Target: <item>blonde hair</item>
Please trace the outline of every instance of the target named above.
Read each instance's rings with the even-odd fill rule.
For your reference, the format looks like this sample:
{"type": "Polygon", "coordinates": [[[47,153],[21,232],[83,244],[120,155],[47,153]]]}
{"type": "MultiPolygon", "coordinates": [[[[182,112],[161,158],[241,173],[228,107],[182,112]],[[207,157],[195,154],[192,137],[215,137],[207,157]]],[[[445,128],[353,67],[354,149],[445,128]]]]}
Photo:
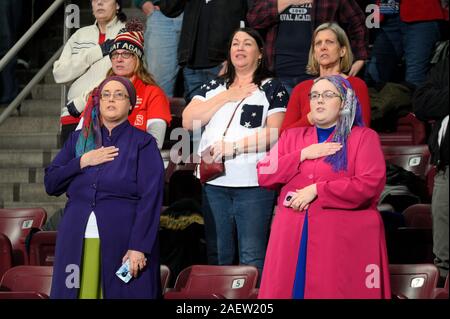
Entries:
{"type": "Polygon", "coordinates": [[[344,56],[340,60],[340,71],[347,74],[350,70],[353,63],[353,54],[351,49],[350,42],[345,32],[337,23],[333,22],[324,23],[317,27],[314,32],[312,37],[310,50],[309,53],[308,63],[306,69],[307,73],[315,76],[320,74],[320,67],[319,63],[315,57],[314,53],[315,41],[318,33],[325,30],[331,30],[336,36],[338,42],[341,48],[343,47],[346,49],[344,56]]]}
{"type": "MultiPolygon", "coordinates": [[[[147,69],[144,64],[142,60],[140,59],[133,53],[133,55],[136,59],[136,64],[134,69],[133,74],[140,78],[144,84],[149,85],[158,86],[153,76],[147,69]]],[[[107,77],[111,76],[115,74],[112,68],[107,72],[107,77]]]]}

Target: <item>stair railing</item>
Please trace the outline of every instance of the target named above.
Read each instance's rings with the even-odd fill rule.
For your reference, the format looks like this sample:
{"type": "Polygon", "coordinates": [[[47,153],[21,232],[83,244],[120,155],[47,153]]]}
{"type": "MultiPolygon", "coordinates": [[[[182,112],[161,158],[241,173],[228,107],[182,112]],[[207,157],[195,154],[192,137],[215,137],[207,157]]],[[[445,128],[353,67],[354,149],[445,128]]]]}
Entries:
{"type": "MultiPolygon", "coordinates": [[[[22,90],[17,96],[6,108],[0,115],[0,126],[9,116],[23,101],[30,93],[33,87],[40,82],[45,75],[52,66],[54,62],[58,59],[69,36],[69,31],[66,25],[67,12],[65,10],[63,28],[64,26],[63,40],[63,44],[58,50],[39,71],[22,90]]],[[[0,61],[0,73],[5,66],[9,63],[28,42],[31,38],[44,24],[62,4],[66,5],[71,1],[65,0],[55,0],[53,3],[20,39],[8,52],[0,61]]],[[[65,103],[66,97],[66,86],[62,85],[62,99],[61,103],[65,103]]]]}

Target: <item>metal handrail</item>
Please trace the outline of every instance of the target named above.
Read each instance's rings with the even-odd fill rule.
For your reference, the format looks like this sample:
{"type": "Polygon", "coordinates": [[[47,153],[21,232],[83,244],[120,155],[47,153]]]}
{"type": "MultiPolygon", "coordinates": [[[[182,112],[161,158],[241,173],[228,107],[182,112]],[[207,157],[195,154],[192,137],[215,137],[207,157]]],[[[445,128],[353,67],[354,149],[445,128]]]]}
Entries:
{"type": "Polygon", "coordinates": [[[63,49],[63,45],[49,60],[32,79],[1,114],[0,115],[0,125],[2,124],[24,99],[28,96],[35,85],[38,84],[52,66],[54,62],[58,59],[63,49]]]}
{"type": "MultiPolygon", "coordinates": [[[[64,18],[64,22],[63,45],[47,62],[24,88],[0,115],[0,126],[8,117],[22,102],[29,94],[34,86],[39,83],[62,52],[64,45],[67,41],[69,33],[66,27],[65,23],[67,15],[65,11],[64,18]]],[[[60,5],[69,2],[66,0],[55,0],[53,3],[20,39],[8,52],[0,61],[0,72],[18,53],[22,48],[53,14],[58,9],[60,5]]],[[[61,103],[65,103],[66,95],[66,87],[64,84],[61,91],[62,99],[61,103]]]]}
{"type": "Polygon", "coordinates": [[[12,48],[8,52],[0,61],[0,73],[6,65],[17,55],[20,50],[51,16],[59,7],[59,6],[65,2],[65,0],[55,0],[54,2],[30,28],[12,48]]]}

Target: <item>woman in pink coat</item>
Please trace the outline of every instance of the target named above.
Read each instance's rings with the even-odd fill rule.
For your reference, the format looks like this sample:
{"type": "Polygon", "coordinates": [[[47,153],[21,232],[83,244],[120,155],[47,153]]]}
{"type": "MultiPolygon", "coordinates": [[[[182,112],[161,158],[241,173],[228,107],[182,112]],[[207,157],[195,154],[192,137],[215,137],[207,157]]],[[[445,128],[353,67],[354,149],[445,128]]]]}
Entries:
{"type": "Polygon", "coordinates": [[[340,75],[318,78],[310,92],[311,111],[316,126],[293,128],[285,131],[267,157],[258,163],[258,176],[260,187],[281,189],[277,211],[272,226],[263,272],[259,298],[301,299],[306,298],[390,298],[389,272],[383,222],[377,210],[377,202],[385,184],[385,162],[377,133],[363,126],[360,104],[349,82],[340,75]]]}

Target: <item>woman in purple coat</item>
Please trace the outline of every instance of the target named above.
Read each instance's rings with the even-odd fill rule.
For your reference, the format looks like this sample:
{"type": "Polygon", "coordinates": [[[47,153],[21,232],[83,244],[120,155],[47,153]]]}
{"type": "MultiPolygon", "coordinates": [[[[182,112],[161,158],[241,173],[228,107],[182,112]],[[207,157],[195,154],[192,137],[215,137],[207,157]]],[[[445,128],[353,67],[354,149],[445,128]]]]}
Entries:
{"type": "Polygon", "coordinates": [[[160,211],[162,203],[164,166],[154,138],[150,135],[131,126],[127,119],[136,102],[135,88],[127,78],[112,76],[103,81],[93,94],[92,103],[86,108],[83,129],[73,133],[62,149],[45,172],[45,186],[48,194],[58,196],[66,192],[68,199],[58,232],[51,298],[158,298],[161,294],[158,233],[160,211]],[[130,274],[133,278],[127,284],[117,276],[116,271],[125,263],[129,264],[130,274]]]}

